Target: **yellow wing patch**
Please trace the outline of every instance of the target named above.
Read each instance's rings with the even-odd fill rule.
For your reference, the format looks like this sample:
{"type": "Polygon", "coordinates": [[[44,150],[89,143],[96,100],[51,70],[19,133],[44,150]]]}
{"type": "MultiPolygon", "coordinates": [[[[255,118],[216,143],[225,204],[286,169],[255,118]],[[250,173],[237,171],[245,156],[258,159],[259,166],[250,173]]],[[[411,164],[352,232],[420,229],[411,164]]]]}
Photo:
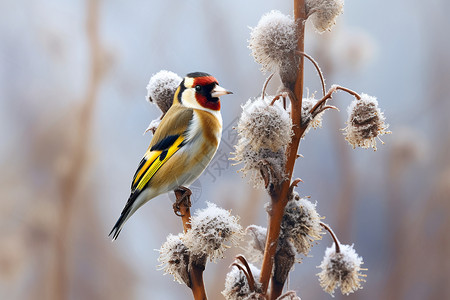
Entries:
{"type": "Polygon", "coordinates": [[[180,136],[167,150],[160,150],[150,151],[150,150],[146,153],[147,161],[138,172],[132,185],[138,189],[138,190],[142,190],[147,184],[154,175],[165,162],[175,153],[181,148],[181,145],[184,140],[184,136],[180,136]],[[166,155],[161,159],[161,154],[166,151],[167,151],[166,155]]]}

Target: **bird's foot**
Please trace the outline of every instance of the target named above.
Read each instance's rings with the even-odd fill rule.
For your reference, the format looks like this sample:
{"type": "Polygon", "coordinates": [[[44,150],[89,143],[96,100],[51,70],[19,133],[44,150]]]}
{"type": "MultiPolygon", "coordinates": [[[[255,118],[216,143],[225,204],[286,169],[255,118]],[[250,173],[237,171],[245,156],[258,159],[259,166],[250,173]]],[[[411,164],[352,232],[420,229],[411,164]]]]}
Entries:
{"type": "Polygon", "coordinates": [[[185,187],[181,186],[174,190],[174,192],[176,197],[176,201],[173,205],[174,213],[178,216],[182,217],[186,214],[185,213],[187,209],[188,211],[191,206],[190,195],[191,197],[192,193],[191,190],[185,187]]]}

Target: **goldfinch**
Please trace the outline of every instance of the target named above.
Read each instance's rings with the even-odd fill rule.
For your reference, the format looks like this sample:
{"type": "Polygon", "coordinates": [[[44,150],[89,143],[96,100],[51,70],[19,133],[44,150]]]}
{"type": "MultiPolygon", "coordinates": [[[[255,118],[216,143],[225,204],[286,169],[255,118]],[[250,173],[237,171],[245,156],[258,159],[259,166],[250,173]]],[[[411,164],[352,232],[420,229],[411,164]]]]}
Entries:
{"type": "Polygon", "coordinates": [[[121,232],[124,224],[134,213],[140,207],[151,199],[159,195],[191,184],[201,175],[215,154],[220,142],[222,130],[222,119],[220,111],[220,102],[219,97],[231,93],[220,86],[215,78],[207,73],[195,72],[186,75],[176,90],[172,105],[164,116],[154,134],[149,147],[140,163],[132,181],[130,196],[120,216],[109,235],[115,240],[121,232]]]}

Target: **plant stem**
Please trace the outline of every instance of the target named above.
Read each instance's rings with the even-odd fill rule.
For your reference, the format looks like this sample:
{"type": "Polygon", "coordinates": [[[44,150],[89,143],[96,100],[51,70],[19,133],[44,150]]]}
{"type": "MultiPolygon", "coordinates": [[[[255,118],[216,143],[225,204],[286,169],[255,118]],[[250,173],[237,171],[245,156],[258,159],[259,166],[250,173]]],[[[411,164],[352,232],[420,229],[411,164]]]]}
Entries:
{"type": "MultiPolygon", "coordinates": [[[[176,214],[181,217],[184,231],[186,233],[191,227],[190,221],[191,217],[190,211],[191,203],[190,199],[191,191],[187,188],[181,187],[174,191],[176,198],[176,202],[174,205],[174,209],[176,214]]],[[[207,300],[206,292],[203,280],[203,272],[205,269],[205,265],[196,263],[191,258],[191,262],[189,266],[189,274],[191,286],[190,286],[193,296],[195,300],[207,300]]]]}
{"type": "MultiPolygon", "coordinates": [[[[292,104],[291,115],[293,124],[292,127],[294,134],[290,143],[287,148],[286,153],[287,160],[285,168],[286,180],[282,181],[280,186],[276,187],[271,195],[271,208],[268,213],[269,222],[268,226],[267,237],[263,261],[260,278],[260,282],[262,285],[262,292],[266,295],[270,277],[272,273],[273,263],[278,241],[280,231],[280,227],[284,212],[285,207],[287,203],[291,179],[297,155],[298,148],[300,140],[306,128],[301,126],[301,109],[303,90],[303,66],[304,60],[302,55],[300,58],[297,77],[294,88],[293,95],[289,95],[292,104]]],[[[294,16],[297,21],[298,31],[298,40],[297,51],[304,52],[304,22],[306,19],[305,5],[304,0],[294,0],[294,16]]],[[[271,294],[270,299],[275,299],[279,290],[278,289],[271,294]]]]}
{"type": "Polygon", "coordinates": [[[340,253],[340,243],[337,237],[334,233],[332,229],[329,226],[322,222],[320,222],[320,225],[327,230],[333,239],[334,240],[336,253],[340,253]]]}
{"type": "Polygon", "coordinates": [[[318,64],[311,56],[303,52],[298,52],[299,54],[305,57],[313,64],[317,71],[320,79],[323,93],[323,96],[325,96],[326,92],[326,87],[324,77],[319,65],[318,64]]]}

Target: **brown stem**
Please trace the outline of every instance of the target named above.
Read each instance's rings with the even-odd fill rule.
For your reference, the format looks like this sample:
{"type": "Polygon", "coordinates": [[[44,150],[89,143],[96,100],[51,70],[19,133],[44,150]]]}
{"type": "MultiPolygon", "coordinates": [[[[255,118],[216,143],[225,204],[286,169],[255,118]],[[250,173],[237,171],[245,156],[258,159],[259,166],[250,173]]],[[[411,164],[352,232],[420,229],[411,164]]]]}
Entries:
{"type": "Polygon", "coordinates": [[[255,289],[255,280],[253,276],[252,272],[248,263],[245,258],[241,255],[240,255],[236,257],[245,267],[247,271],[248,275],[247,274],[247,278],[249,285],[250,288],[253,292],[255,289]]]}
{"type": "MultiPolygon", "coordinates": [[[[291,106],[291,116],[293,124],[292,127],[294,134],[291,141],[286,150],[286,162],[285,169],[286,179],[279,184],[274,190],[271,196],[271,207],[268,213],[268,223],[267,238],[262,266],[260,280],[262,287],[262,291],[265,295],[267,292],[269,281],[272,272],[274,257],[278,243],[278,239],[280,232],[280,227],[288,197],[289,188],[294,166],[296,161],[298,148],[300,140],[306,128],[301,126],[301,110],[303,90],[303,68],[304,60],[302,55],[299,61],[299,65],[297,77],[295,84],[293,93],[290,94],[291,106]]],[[[303,52],[304,50],[304,22],[306,19],[306,12],[304,0],[294,0],[294,16],[297,21],[298,31],[298,39],[297,50],[303,52]]],[[[271,295],[270,299],[274,299],[275,295],[271,295]]]]}
{"type": "Polygon", "coordinates": [[[340,243],[333,231],[329,226],[322,222],[320,222],[320,225],[329,232],[334,241],[336,250],[336,253],[340,253],[340,243]]]}
{"type": "Polygon", "coordinates": [[[266,80],[263,86],[261,97],[262,100],[264,100],[265,94],[266,89],[268,84],[272,77],[273,77],[274,73],[272,73],[266,80]]]}
{"type": "Polygon", "coordinates": [[[270,293],[271,291],[270,299],[277,299],[282,294],[285,282],[280,282],[276,280],[275,281],[273,277],[271,283],[271,288],[270,293]]]}
{"type": "MultiPolygon", "coordinates": [[[[176,198],[176,200],[173,206],[175,214],[181,217],[183,225],[184,232],[186,233],[191,227],[190,220],[191,216],[190,211],[191,204],[190,197],[192,193],[188,188],[180,186],[179,188],[174,191],[176,198]]],[[[194,262],[191,262],[189,270],[189,274],[191,285],[190,287],[193,294],[194,300],[203,300],[207,299],[206,292],[203,280],[203,272],[205,268],[205,264],[198,264],[194,262]]]]}
{"type": "Polygon", "coordinates": [[[298,51],[297,53],[307,58],[315,67],[317,71],[320,78],[323,92],[323,96],[325,96],[326,91],[326,87],[324,77],[319,65],[318,64],[313,58],[304,52],[302,52],[298,51]]]}
{"type": "Polygon", "coordinates": [[[246,269],[241,265],[235,262],[233,263],[232,263],[231,267],[234,266],[238,268],[239,270],[243,272],[245,277],[247,278],[247,283],[248,281],[250,291],[254,291],[255,287],[254,283],[255,284],[254,280],[252,283],[250,280],[250,274],[252,273],[248,273],[246,269]]]}
{"type": "Polygon", "coordinates": [[[282,93],[281,93],[273,98],[273,99],[270,104],[270,106],[273,106],[275,102],[281,98],[285,99],[285,96],[286,98],[288,94],[284,92],[282,93]]]}
{"type": "Polygon", "coordinates": [[[327,101],[327,100],[332,98],[332,94],[338,90],[341,90],[346,92],[352,95],[358,100],[362,99],[361,98],[361,96],[359,94],[352,90],[341,86],[335,85],[333,85],[329,90],[326,95],[324,95],[322,99],[321,99],[311,108],[310,113],[313,114],[314,114],[317,109],[327,101]]]}

